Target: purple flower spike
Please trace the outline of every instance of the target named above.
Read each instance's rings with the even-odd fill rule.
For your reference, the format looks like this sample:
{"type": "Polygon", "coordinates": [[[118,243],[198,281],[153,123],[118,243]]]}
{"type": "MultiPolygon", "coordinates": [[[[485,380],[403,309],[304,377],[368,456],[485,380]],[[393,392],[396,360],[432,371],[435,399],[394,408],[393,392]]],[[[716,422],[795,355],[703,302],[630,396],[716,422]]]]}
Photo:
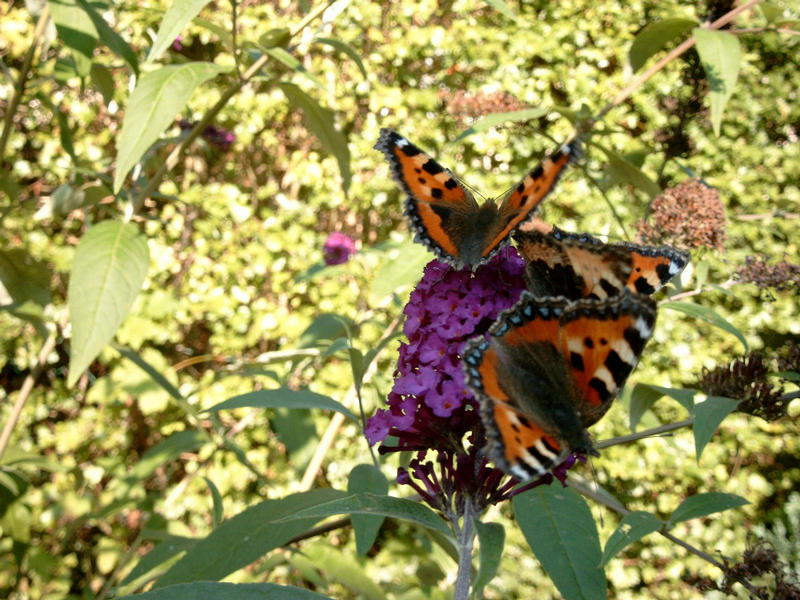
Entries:
{"type": "Polygon", "coordinates": [[[324,244],[323,249],[324,261],[326,265],[336,265],[345,263],[356,251],[355,244],[353,240],[345,234],[337,232],[332,232],[328,237],[324,244]]]}
{"type": "MultiPolygon", "coordinates": [[[[401,344],[393,389],[387,399],[388,408],[379,410],[367,422],[365,434],[371,444],[382,442],[379,450],[382,454],[399,451],[417,451],[407,467],[398,471],[398,483],[409,485],[431,506],[450,516],[467,500],[478,510],[511,497],[518,481],[489,465],[482,451],[485,441],[485,433],[475,398],[465,383],[461,362],[461,353],[467,340],[477,335],[485,335],[500,312],[516,303],[524,286],[524,262],[513,248],[506,248],[473,273],[468,269],[456,270],[436,260],[430,262],[404,310],[406,318],[404,332],[408,341],[401,344]]],[[[541,484],[552,482],[553,477],[548,475],[541,479],[541,484]]],[[[556,475],[560,480],[566,472],[567,465],[556,475]]]]}

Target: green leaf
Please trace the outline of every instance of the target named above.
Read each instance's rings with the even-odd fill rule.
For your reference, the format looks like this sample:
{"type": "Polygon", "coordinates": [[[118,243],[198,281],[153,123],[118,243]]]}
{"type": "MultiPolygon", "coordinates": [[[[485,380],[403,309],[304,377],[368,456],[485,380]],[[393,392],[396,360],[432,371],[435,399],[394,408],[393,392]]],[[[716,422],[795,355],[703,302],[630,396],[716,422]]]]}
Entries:
{"type": "Polygon", "coordinates": [[[91,65],[90,76],[94,85],[103,97],[104,102],[108,105],[114,98],[115,83],[110,70],[103,65],[96,63],[91,65]]]}
{"type": "Polygon", "coordinates": [[[720,127],[724,108],[732,94],[737,80],[742,58],[741,48],[737,36],[726,32],[714,31],[703,28],[695,28],[694,35],[699,55],[710,86],[710,105],[712,125],[714,132],[718,136],[720,132],[720,127]]]}
{"type": "Polygon", "coordinates": [[[341,548],[336,547],[329,543],[316,542],[302,546],[302,551],[310,560],[314,567],[324,572],[326,581],[335,581],[349,588],[357,593],[351,597],[363,598],[367,600],[386,600],[386,595],[379,584],[375,581],[374,577],[367,573],[362,565],[357,562],[351,555],[343,553],[341,548]]]}
{"type": "Polygon", "coordinates": [[[511,10],[506,4],[503,0],[485,0],[486,4],[487,4],[505,16],[518,23],[518,18],[511,10]]]}
{"type": "Polygon", "coordinates": [[[581,496],[571,488],[563,488],[557,483],[551,486],[544,485],[515,496],[512,502],[517,521],[531,549],[562,595],[571,600],[583,599],[595,600],[607,598],[605,576],[600,566],[602,557],[599,539],[594,521],[588,506],[581,496]]]}
{"type": "Polygon", "coordinates": [[[180,392],[163,374],[130,348],[112,342],[112,345],[121,355],[130,360],[148,374],[153,380],[158,385],[167,392],[170,396],[176,400],[181,401],[185,400],[180,392]]]}
{"type": "Polygon", "coordinates": [[[200,431],[194,430],[185,430],[173,434],[148,450],[144,454],[131,471],[131,477],[138,480],[145,479],[153,474],[157,468],[175,459],[184,452],[197,451],[208,439],[207,435],[200,431]]]}
{"type": "Polygon", "coordinates": [[[435,257],[424,245],[415,243],[410,240],[387,253],[391,256],[380,268],[371,283],[369,293],[372,303],[377,304],[389,296],[400,291],[401,289],[415,285],[421,279],[425,265],[435,257]]]}
{"type": "Polygon", "coordinates": [[[91,228],[83,237],[77,247],[72,266],[68,292],[69,309],[72,334],[68,386],[72,386],[93,360],[112,338],[129,311],[144,282],[149,264],[149,253],[146,240],[135,224],[106,221],[91,228]]]}
{"type": "Polygon", "coordinates": [[[597,146],[605,153],[609,160],[607,171],[608,175],[613,182],[620,185],[624,185],[629,184],[645,193],[651,198],[653,198],[661,193],[661,188],[640,169],[632,163],[613,151],[601,145],[597,146]]]}
{"type": "Polygon", "coordinates": [[[325,91],[325,86],[310,72],[303,66],[301,62],[288,51],[281,47],[270,47],[262,50],[267,54],[273,58],[296,72],[305,76],[321,90],[325,91]]]}
{"type": "Polygon", "coordinates": [[[342,179],[342,187],[346,194],[351,182],[350,161],[350,153],[346,136],[334,126],[334,113],[330,110],[323,108],[314,100],[294,84],[280,81],[279,86],[283,91],[292,105],[299,108],[303,111],[307,125],[322,144],[324,149],[335,157],[338,163],[342,179]]]}
{"type": "Polygon", "coordinates": [[[337,39],[322,37],[318,37],[313,41],[328,45],[351,58],[356,64],[365,80],[367,77],[367,73],[361,58],[353,46],[343,41],[337,39]]]}
{"type": "MultiPolygon", "coordinates": [[[[388,482],[379,469],[370,464],[362,464],[357,466],[351,471],[348,481],[348,494],[355,494],[359,492],[367,492],[379,495],[387,495],[389,486],[388,482]]],[[[381,526],[385,519],[383,516],[355,514],[350,517],[356,539],[356,546],[358,555],[364,556],[373,545],[381,526]]]]}
{"type": "Polygon", "coordinates": [[[800,373],[793,371],[781,371],[774,374],[783,379],[794,382],[800,382],[800,373]]]}
{"type": "Polygon", "coordinates": [[[340,413],[353,420],[358,421],[357,416],[341,404],[326,396],[306,390],[292,390],[285,387],[272,390],[262,390],[239,395],[222,402],[208,409],[207,412],[217,412],[221,410],[228,410],[245,407],[265,408],[316,409],[331,410],[340,413]]]}
{"type": "Polygon", "coordinates": [[[139,81],[130,98],[120,133],[117,139],[117,163],[113,188],[114,193],[118,193],[128,173],[167,126],[171,124],[178,113],[187,103],[192,93],[199,85],[220,73],[230,71],[232,67],[200,62],[192,62],[179,65],[170,65],[144,74],[139,81]]]}
{"type": "Polygon", "coordinates": [[[112,52],[127,62],[133,71],[138,75],[138,58],[129,45],[115,32],[95,9],[85,0],[77,0],[80,7],[84,10],[91,20],[99,37],[112,52]]]}
{"type": "Polygon", "coordinates": [[[738,406],[739,402],[730,398],[710,396],[704,402],[698,403],[695,407],[695,420],[693,428],[695,442],[697,463],[699,463],[701,455],[706,444],[708,443],[722,421],[738,406]]]}
{"type": "Polygon", "coordinates": [[[663,522],[654,515],[644,511],[635,511],[625,516],[617,528],[609,538],[604,548],[601,566],[604,566],[625,547],[639,540],[649,534],[661,528],[663,522]]]}
{"type": "Polygon", "coordinates": [[[121,583],[120,593],[125,594],[128,587],[136,589],[146,582],[162,574],[178,560],[182,554],[188,551],[197,544],[198,539],[172,535],[169,535],[141,558],[134,568],[121,583]]]}
{"type": "Polygon", "coordinates": [[[669,524],[673,525],[683,521],[701,517],[749,504],[747,500],[737,495],[719,492],[708,492],[694,495],[683,501],[673,513],[669,520],[669,524]]]}
{"type": "Polygon", "coordinates": [[[773,22],[777,20],[782,20],[784,12],[781,7],[769,2],[761,2],[756,5],[756,7],[768,22],[773,22]]]}
{"type": "Polygon", "coordinates": [[[281,499],[267,500],[250,507],[219,525],[206,538],[202,539],[163,575],[155,584],[158,589],[173,584],[202,580],[218,580],[246,566],[305,531],[318,521],[320,517],[296,518],[283,522],[284,517],[343,496],[343,492],[328,488],[290,495],[281,499]]]}
{"type": "Polygon", "coordinates": [[[223,520],[224,516],[223,499],[216,485],[208,478],[204,476],[203,478],[207,485],[212,496],[213,509],[212,514],[212,528],[216,528],[223,520]]]}
{"type": "Polygon", "coordinates": [[[524,122],[539,118],[551,112],[552,108],[525,109],[508,112],[491,113],[483,117],[471,127],[461,133],[453,142],[456,142],[476,133],[482,132],[502,124],[509,122],[524,122]]]}
{"type": "Polygon", "coordinates": [[[0,459],[0,465],[7,467],[19,467],[30,466],[34,467],[38,470],[53,472],[66,472],[70,470],[69,466],[64,465],[42,455],[27,451],[12,445],[7,447],[0,459]]]}
{"type": "Polygon", "coordinates": [[[634,73],[639,70],[651,56],[655,54],[676,38],[685,34],[690,31],[698,25],[697,21],[690,19],[673,18],[651,23],[645,26],[636,36],[629,51],[628,59],[634,73]]]}
{"type": "Polygon", "coordinates": [[[173,585],[139,594],[131,595],[118,598],[118,600],[195,600],[202,599],[225,600],[330,600],[329,597],[301,588],[268,583],[255,583],[239,584],[203,581],[194,583],[173,585]]]}
{"type": "Polygon", "coordinates": [[[285,522],[312,517],[320,518],[343,514],[380,515],[412,522],[427,528],[449,534],[449,529],[442,518],[420,502],[396,497],[361,492],[295,512],[289,516],[284,517],[280,522],[285,522]]]}
{"type": "Polygon", "coordinates": [[[633,406],[634,402],[643,406],[637,406],[637,412],[641,411],[642,414],[657,400],[665,395],[674,399],[680,403],[687,411],[690,415],[694,415],[694,407],[695,409],[694,397],[697,393],[697,390],[677,388],[670,388],[644,383],[637,383],[633,390],[631,403],[632,403],[631,413],[633,414],[633,406]]]}
{"type": "Polygon", "coordinates": [[[50,12],[60,40],[71,50],[77,72],[82,78],[90,73],[94,48],[96,47],[98,35],[96,28],[91,18],[76,0],[49,0],[50,12]]]}
{"type": "Polygon", "coordinates": [[[481,590],[496,576],[501,560],[505,539],[505,528],[498,523],[484,523],[476,520],[475,525],[479,542],[479,567],[473,583],[473,590],[472,594],[474,598],[482,598],[481,590]]]}
{"type": "Polygon", "coordinates": [[[320,347],[332,341],[347,335],[348,326],[346,324],[350,321],[345,317],[332,313],[325,313],[316,317],[312,323],[306,328],[300,336],[298,342],[298,348],[320,347]]]}
{"type": "Polygon", "coordinates": [[[705,306],[687,302],[677,301],[667,301],[659,304],[659,307],[675,310],[704,321],[714,326],[724,330],[734,335],[744,346],[745,353],[749,352],[749,347],[745,338],[741,332],[729,322],[713,310],[705,306]]]}
{"type": "Polygon", "coordinates": [[[22,304],[29,301],[43,307],[49,305],[52,300],[50,289],[51,273],[47,266],[35,258],[23,248],[11,248],[6,250],[0,249],[0,283],[14,302],[22,304]]]}
{"type": "Polygon", "coordinates": [[[148,54],[146,62],[151,63],[158,59],[171,44],[191,20],[208,4],[211,0],[183,0],[171,3],[161,21],[155,41],[148,54]]]}

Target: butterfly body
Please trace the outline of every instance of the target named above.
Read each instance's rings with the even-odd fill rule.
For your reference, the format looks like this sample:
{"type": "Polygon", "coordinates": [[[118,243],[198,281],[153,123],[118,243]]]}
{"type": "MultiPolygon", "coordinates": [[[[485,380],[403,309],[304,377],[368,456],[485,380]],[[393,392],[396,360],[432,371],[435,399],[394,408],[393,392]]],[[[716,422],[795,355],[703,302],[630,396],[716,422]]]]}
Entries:
{"type": "Polygon", "coordinates": [[[554,186],[561,173],[578,150],[577,141],[566,145],[546,159],[543,164],[530,172],[499,203],[489,199],[479,206],[472,194],[458,180],[455,175],[401,135],[391,129],[382,129],[375,147],[385,155],[393,176],[407,196],[404,202],[404,213],[408,219],[416,240],[428,247],[438,258],[459,269],[468,266],[473,269],[487,261],[507,243],[512,233],[533,215],[539,204],[554,186]]]}
{"type": "Polygon", "coordinates": [[[656,315],[655,304],[651,299],[625,292],[605,300],[587,299],[572,301],[563,297],[539,298],[525,291],[515,306],[503,312],[491,328],[488,340],[482,337],[470,341],[461,356],[467,383],[480,404],[481,417],[487,432],[487,452],[501,469],[522,479],[545,473],[572,453],[596,454],[586,429],[603,416],[635,365],[653,331],[656,315]]]}
{"type": "Polygon", "coordinates": [[[519,251],[526,261],[526,276],[529,287],[535,294],[543,296],[563,295],[573,299],[585,297],[603,299],[618,294],[625,288],[636,293],[650,295],[662,287],[685,267],[689,260],[689,254],[668,246],[648,246],[625,242],[607,244],[585,233],[569,233],[554,227],[550,234],[535,231],[517,232],[514,236],[519,251]]]}

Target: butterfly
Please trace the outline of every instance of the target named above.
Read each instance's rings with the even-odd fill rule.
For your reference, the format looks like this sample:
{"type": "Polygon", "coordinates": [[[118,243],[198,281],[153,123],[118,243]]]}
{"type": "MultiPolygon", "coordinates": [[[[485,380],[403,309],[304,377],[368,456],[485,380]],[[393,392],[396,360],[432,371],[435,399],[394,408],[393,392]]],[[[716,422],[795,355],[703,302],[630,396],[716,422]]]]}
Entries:
{"type": "Polygon", "coordinates": [[[502,312],[490,329],[488,339],[482,336],[470,340],[462,353],[462,364],[467,384],[479,402],[481,418],[487,433],[487,453],[497,466],[520,479],[541,475],[562,462],[571,453],[597,455],[587,429],[603,416],[634,367],[653,332],[656,318],[656,305],[651,298],[624,290],[619,294],[603,300],[588,298],[572,301],[563,297],[538,298],[528,291],[523,292],[517,304],[502,312]]]}
{"type": "Polygon", "coordinates": [[[586,297],[602,299],[616,295],[624,288],[640,294],[650,295],[657,291],[678,274],[689,262],[690,254],[668,246],[650,246],[624,242],[607,244],[585,233],[569,233],[554,227],[549,234],[536,231],[517,231],[514,236],[518,251],[526,261],[526,279],[530,290],[537,296],[565,296],[571,299],[586,297]]]}
{"type": "Polygon", "coordinates": [[[385,155],[393,176],[407,196],[404,202],[404,213],[408,219],[417,241],[425,245],[441,260],[458,269],[468,266],[474,269],[487,261],[508,242],[510,235],[531,216],[544,197],[551,191],[567,165],[580,152],[579,143],[574,140],[546,158],[541,165],[529,172],[505,197],[499,205],[492,198],[479,205],[470,191],[466,189],[452,173],[404,137],[392,130],[383,128],[375,148],[385,155]]]}

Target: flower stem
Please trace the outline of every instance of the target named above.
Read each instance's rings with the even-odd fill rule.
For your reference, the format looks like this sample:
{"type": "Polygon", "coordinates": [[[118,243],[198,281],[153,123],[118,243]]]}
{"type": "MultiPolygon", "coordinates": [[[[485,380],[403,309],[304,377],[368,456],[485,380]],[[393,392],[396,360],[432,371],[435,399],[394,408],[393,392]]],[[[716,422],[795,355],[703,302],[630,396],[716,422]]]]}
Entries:
{"type": "Polygon", "coordinates": [[[464,505],[463,525],[458,533],[459,555],[458,570],[454,596],[454,600],[468,600],[470,588],[472,561],[472,554],[475,532],[473,518],[474,520],[473,508],[469,499],[466,499],[464,505]]]}

